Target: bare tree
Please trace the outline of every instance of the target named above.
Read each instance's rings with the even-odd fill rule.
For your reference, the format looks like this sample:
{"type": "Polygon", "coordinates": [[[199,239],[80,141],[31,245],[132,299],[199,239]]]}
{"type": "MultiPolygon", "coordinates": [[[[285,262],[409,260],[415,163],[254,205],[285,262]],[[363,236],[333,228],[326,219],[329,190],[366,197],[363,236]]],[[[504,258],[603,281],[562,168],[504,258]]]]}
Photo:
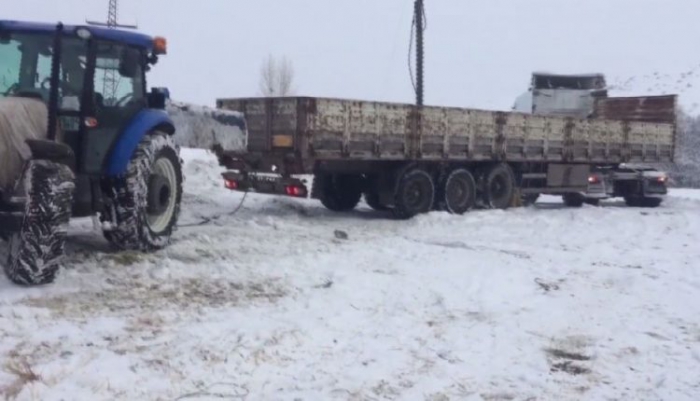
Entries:
{"type": "Polygon", "coordinates": [[[292,88],[294,77],[294,72],[292,62],[286,57],[277,59],[270,55],[266,58],[261,67],[260,72],[260,91],[263,96],[272,97],[288,96],[292,94],[292,88]]]}

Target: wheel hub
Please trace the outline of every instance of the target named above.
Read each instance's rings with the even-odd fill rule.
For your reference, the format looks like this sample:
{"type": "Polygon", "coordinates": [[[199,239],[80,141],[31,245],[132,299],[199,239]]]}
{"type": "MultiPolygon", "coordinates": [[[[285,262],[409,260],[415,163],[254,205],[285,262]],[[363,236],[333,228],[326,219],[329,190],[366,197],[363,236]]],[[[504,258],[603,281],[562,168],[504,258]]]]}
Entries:
{"type": "Polygon", "coordinates": [[[149,180],[148,187],[148,200],[147,209],[149,214],[155,215],[159,215],[167,210],[172,192],[168,179],[159,174],[152,174],[149,180]]]}

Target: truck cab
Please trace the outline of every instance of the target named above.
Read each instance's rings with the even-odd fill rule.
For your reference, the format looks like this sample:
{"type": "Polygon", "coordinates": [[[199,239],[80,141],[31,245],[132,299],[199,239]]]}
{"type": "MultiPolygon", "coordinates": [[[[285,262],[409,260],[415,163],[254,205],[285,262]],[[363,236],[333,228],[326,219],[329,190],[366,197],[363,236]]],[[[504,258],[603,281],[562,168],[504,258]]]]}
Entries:
{"type": "MultiPolygon", "coordinates": [[[[609,97],[605,76],[599,73],[566,75],[540,72],[534,72],[532,76],[529,90],[516,99],[512,110],[523,113],[546,116],[560,116],[583,120],[600,118],[617,120],[625,122],[666,123],[675,123],[676,96],[630,97],[609,97]]],[[[668,178],[665,173],[643,163],[591,166],[587,192],[570,193],[563,195],[564,202],[569,206],[580,206],[585,203],[596,205],[602,200],[617,197],[623,197],[629,206],[657,207],[667,193],[668,178]]]]}
{"type": "Polygon", "coordinates": [[[516,100],[513,110],[530,114],[565,116],[584,118],[590,117],[594,110],[596,98],[607,96],[606,81],[603,74],[563,75],[537,72],[533,73],[529,90],[516,100]]]}

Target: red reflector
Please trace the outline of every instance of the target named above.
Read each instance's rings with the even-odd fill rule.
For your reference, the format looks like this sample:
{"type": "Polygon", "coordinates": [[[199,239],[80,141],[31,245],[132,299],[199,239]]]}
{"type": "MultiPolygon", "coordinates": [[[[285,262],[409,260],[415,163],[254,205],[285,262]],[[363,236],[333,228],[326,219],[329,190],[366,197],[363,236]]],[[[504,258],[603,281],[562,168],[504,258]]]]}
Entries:
{"type": "Polygon", "coordinates": [[[231,190],[235,190],[239,188],[238,182],[234,180],[230,180],[226,179],[225,182],[225,187],[231,190]]]}
{"type": "Polygon", "coordinates": [[[286,186],[285,189],[287,195],[290,196],[298,197],[302,197],[306,196],[306,190],[304,187],[294,186],[286,186]]]}

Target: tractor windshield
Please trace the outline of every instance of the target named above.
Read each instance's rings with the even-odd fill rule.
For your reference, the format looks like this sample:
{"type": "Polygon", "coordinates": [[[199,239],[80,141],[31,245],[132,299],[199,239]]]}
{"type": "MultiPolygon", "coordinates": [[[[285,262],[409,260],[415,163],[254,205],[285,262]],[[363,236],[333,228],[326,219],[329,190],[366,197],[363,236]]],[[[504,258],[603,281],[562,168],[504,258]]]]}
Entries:
{"type": "Polygon", "coordinates": [[[29,34],[16,34],[0,33],[0,97],[5,97],[16,94],[34,94],[48,100],[50,77],[51,73],[52,39],[51,35],[29,34]]]}

